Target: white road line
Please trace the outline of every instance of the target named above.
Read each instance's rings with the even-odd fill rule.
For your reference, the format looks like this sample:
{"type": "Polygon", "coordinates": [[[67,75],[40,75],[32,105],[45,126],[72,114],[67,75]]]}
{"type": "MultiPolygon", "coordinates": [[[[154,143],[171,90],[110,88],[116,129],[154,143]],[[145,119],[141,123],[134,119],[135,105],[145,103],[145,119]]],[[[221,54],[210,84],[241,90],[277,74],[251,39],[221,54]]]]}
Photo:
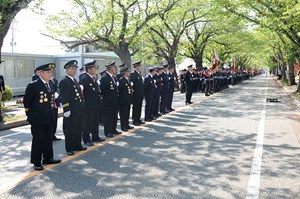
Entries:
{"type": "Polygon", "coordinates": [[[256,143],[253,158],[251,167],[251,171],[248,183],[247,194],[246,199],[259,199],[260,178],[261,174],[261,167],[263,151],[264,135],[265,124],[266,110],[266,101],[264,101],[263,108],[261,112],[260,120],[258,128],[256,143]]]}
{"type": "Polygon", "coordinates": [[[0,136],[0,138],[4,138],[16,135],[24,133],[25,132],[18,132],[16,133],[10,134],[2,136],[0,136]]]}

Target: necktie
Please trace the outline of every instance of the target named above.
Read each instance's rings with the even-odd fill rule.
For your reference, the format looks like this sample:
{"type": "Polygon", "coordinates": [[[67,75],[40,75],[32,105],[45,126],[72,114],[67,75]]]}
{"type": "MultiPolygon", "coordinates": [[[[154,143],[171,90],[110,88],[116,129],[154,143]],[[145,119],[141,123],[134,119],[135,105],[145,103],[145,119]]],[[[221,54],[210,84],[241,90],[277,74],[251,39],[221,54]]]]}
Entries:
{"type": "Polygon", "coordinates": [[[50,89],[49,83],[45,83],[46,89],[47,87],[48,92],[51,92],[51,87],[50,89]]]}

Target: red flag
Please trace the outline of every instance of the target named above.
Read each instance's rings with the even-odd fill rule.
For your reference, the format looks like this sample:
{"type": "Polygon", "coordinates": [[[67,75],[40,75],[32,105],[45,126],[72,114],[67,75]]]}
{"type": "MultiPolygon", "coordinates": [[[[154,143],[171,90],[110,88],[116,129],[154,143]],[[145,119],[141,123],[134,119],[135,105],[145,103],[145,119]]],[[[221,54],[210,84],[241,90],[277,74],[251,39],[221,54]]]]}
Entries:
{"type": "Polygon", "coordinates": [[[216,72],[218,68],[219,62],[220,61],[219,58],[216,53],[216,52],[215,48],[212,56],[211,64],[212,64],[211,68],[211,72],[212,74],[216,72]]]}
{"type": "Polygon", "coordinates": [[[234,57],[234,63],[233,64],[234,68],[234,72],[236,72],[237,71],[236,60],[234,57]]]}

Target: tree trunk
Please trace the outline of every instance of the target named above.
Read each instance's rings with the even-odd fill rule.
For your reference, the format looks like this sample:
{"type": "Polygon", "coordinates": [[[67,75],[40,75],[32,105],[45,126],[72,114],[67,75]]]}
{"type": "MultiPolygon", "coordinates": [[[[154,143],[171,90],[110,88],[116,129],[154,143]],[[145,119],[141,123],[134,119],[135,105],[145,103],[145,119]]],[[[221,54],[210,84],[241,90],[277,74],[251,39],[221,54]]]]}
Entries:
{"type": "Polygon", "coordinates": [[[131,55],[127,45],[124,44],[122,47],[123,48],[114,49],[114,52],[117,54],[121,61],[123,63],[128,67],[131,69],[131,55]]]}
{"type": "Polygon", "coordinates": [[[199,69],[203,68],[203,59],[202,55],[199,55],[194,57],[194,61],[196,62],[196,68],[200,68],[199,69]]]}
{"type": "Polygon", "coordinates": [[[296,85],[294,71],[294,67],[293,63],[291,63],[287,62],[287,75],[288,85],[296,85]]]}

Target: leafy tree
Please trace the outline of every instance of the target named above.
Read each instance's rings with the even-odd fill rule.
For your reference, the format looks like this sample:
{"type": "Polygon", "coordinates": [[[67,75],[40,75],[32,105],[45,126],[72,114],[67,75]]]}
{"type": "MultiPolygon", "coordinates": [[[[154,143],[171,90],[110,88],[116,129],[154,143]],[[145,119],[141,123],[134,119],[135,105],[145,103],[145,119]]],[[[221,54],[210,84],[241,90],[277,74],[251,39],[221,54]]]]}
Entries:
{"type": "Polygon", "coordinates": [[[50,17],[47,25],[52,37],[57,39],[67,45],[66,38],[74,40],[73,44],[68,46],[70,49],[80,45],[89,44],[99,48],[115,52],[120,58],[122,62],[129,66],[131,65],[131,56],[135,55],[140,48],[141,35],[141,31],[145,26],[148,23],[159,15],[168,11],[180,0],[169,0],[155,1],[147,0],[143,1],[133,0],[122,1],[118,0],[73,0],[73,8],[71,12],[62,11],[60,15],[50,17]]]}

